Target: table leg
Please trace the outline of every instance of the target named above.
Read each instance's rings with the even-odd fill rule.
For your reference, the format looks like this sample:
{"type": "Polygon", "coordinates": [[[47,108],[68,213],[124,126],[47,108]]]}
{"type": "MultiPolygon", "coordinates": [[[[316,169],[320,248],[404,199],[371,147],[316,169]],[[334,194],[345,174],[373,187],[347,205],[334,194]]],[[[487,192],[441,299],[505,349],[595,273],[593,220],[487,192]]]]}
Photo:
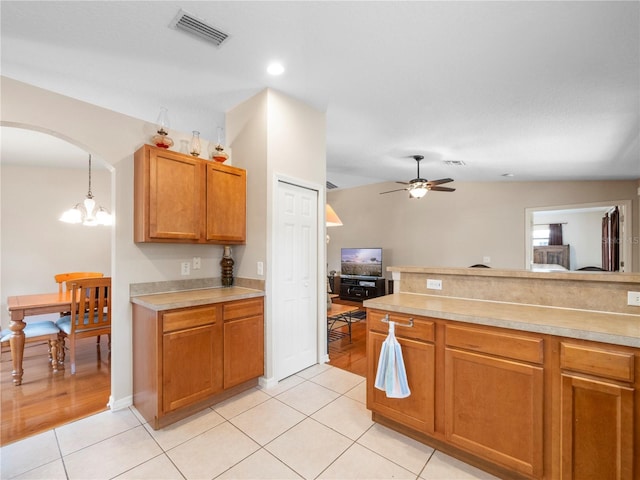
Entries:
{"type": "Polygon", "coordinates": [[[23,330],[26,325],[24,322],[24,312],[15,310],[11,312],[11,319],[10,328],[12,334],[9,340],[12,360],[13,372],[12,370],[13,383],[17,386],[21,385],[23,374],[23,359],[25,339],[23,330]]]}
{"type": "Polygon", "coordinates": [[[58,373],[58,358],[59,352],[58,354],[59,342],[57,338],[49,340],[50,358],[51,365],[54,373],[58,373]]]}

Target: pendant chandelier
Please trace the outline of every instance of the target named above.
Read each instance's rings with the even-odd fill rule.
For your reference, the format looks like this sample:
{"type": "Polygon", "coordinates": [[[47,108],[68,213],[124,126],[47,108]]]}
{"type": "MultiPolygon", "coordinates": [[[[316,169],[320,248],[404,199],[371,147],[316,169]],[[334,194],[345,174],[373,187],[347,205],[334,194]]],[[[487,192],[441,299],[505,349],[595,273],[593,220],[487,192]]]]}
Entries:
{"type": "Polygon", "coordinates": [[[59,220],[67,223],[76,224],[81,223],[86,226],[107,225],[112,225],[113,221],[113,217],[108,210],[101,206],[96,207],[96,203],[91,192],[91,154],[89,157],[88,193],[83,202],[77,204],[72,208],[63,213],[59,220]]]}

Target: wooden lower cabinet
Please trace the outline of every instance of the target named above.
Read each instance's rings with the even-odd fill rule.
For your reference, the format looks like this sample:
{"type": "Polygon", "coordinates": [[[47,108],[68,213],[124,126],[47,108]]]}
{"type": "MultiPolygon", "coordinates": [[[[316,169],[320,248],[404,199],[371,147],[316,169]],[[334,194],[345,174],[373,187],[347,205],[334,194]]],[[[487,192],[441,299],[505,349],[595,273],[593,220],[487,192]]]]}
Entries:
{"type": "Polygon", "coordinates": [[[542,368],[511,360],[447,348],[445,364],[445,436],[448,442],[520,473],[539,478],[543,468],[543,377],[542,368]]]}
{"type": "Polygon", "coordinates": [[[634,355],[628,352],[563,343],[561,347],[561,405],[562,479],[596,478],[600,480],[634,478],[634,390],[633,386],[634,372],[634,355]]]}
{"type": "MultiPolygon", "coordinates": [[[[435,404],[435,385],[434,370],[435,350],[434,345],[418,341],[406,339],[400,337],[397,342],[401,345],[404,361],[413,366],[420,366],[407,371],[407,378],[411,391],[411,395],[405,399],[387,398],[385,392],[374,387],[372,382],[368,383],[369,394],[367,407],[403,424],[422,431],[429,432],[434,432],[435,404]]],[[[368,368],[376,368],[382,346],[386,336],[377,332],[369,332],[367,340],[367,357],[375,360],[369,363],[368,368]]],[[[375,369],[372,376],[375,378],[375,369]]]]}
{"type": "Polygon", "coordinates": [[[223,306],[224,326],[224,388],[229,388],[264,374],[264,332],[263,309],[263,298],[240,302],[232,302],[223,306]]]}
{"type": "Polygon", "coordinates": [[[640,374],[640,353],[639,349],[532,333],[369,309],[367,313],[368,333],[367,407],[373,412],[373,419],[500,477],[556,480],[609,479],[636,480],[640,478],[640,374]],[[412,396],[404,399],[388,399],[382,391],[373,388],[380,349],[386,335],[386,326],[381,320],[387,316],[403,321],[412,319],[418,330],[395,328],[402,351],[412,396]],[[424,325],[430,325],[428,333],[424,334],[424,325]]]}
{"type": "Polygon", "coordinates": [[[446,325],[444,377],[445,381],[445,438],[452,444],[504,466],[516,472],[536,478],[541,476],[543,469],[543,342],[541,338],[506,333],[482,328],[454,325],[446,325]]]}
{"type": "Polygon", "coordinates": [[[162,361],[162,412],[167,413],[201,400],[221,391],[223,386],[222,378],[223,373],[220,322],[216,324],[164,333],[162,343],[163,348],[162,361]]]}
{"type": "Polygon", "coordinates": [[[161,428],[257,384],[257,378],[263,374],[264,357],[263,352],[263,298],[255,298],[158,312],[133,304],[133,386],[134,406],[154,429],[161,428]],[[225,312],[231,316],[226,322],[225,312]]]}

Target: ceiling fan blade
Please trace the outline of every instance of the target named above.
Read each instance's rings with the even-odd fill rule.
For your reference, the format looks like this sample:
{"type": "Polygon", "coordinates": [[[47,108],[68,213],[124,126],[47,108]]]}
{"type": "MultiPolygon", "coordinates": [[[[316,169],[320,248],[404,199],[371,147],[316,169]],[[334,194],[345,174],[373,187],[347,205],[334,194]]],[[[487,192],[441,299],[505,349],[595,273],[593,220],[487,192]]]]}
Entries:
{"type": "Polygon", "coordinates": [[[398,189],[384,192],[380,192],[380,194],[384,194],[391,193],[399,191],[404,191],[409,190],[408,188],[404,188],[402,189],[398,189]]]}
{"type": "Polygon", "coordinates": [[[434,186],[432,187],[428,187],[428,190],[431,191],[435,191],[452,192],[456,190],[455,188],[445,187],[434,186]]]}
{"type": "Polygon", "coordinates": [[[411,183],[407,182],[397,181],[395,183],[406,185],[408,185],[411,183]]]}
{"type": "Polygon", "coordinates": [[[445,178],[441,179],[429,181],[428,180],[428,185],[438,185],[446,183],[453,182],[454,180],[450,178],[445,178]]]}

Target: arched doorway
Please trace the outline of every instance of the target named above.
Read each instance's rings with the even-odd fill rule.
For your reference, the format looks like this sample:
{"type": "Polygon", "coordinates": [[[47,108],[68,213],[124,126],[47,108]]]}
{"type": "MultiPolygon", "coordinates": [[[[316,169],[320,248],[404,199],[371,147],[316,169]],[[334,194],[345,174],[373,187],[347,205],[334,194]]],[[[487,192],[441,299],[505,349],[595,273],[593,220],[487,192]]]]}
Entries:
{"type": "MultiPolygon", "coordinates": [[[[2,327],[7,328],[9,321],[6,304],[7,296],[52,292],[57,291],[58,287],[53,278],[55,274],[67,271],[99,271],[111,275],[112,229],[108,227],[88,227],[65,224],[57,220],[61,213],[84,199],[88,189],[88,151],[51,134],[2,124],[0,131],[2,138],[1,154],[2,228],[0,247],[0,279],[2,287],[2,327]]],[[[12,414],[20,415],[20,403],[33,402],[26,396],[33,395],[45,396],[55,390],[61,398],[60,384],[69,380],[70,371],[48,378],[49,384],[38,386],[29,383],[29,372],[26,366],[23,386],[3,388],[3,406],[7,396],[19,394],[13,402],[12,414]]],[[[92,164],[92,192],[99,204],[111,208],[112,167],[93,155],[92,164]]],[[[103,347],[101,363],[95,363],[94,368],[102,367],[103,383],[108,382],[106,396],[95,401],[104,410],[109,399],[110,379],[103,347]]],[[[73,408],[62,409],[56,406],[67,417],[57,419],[58,424],[74,420],[84,413],[73,408]]],[[[10,357],[6,352],[3,356],[3,373],[10,367],[10,357]]],[[[82,395],[86,391],[73,385],[73,394],[82,395]]],[[[3,444],[5,440],[4,422],[7,418],[3,411],[3,444]]],[[[27,321],[39,319],[34,316],[27,321]]]]}

